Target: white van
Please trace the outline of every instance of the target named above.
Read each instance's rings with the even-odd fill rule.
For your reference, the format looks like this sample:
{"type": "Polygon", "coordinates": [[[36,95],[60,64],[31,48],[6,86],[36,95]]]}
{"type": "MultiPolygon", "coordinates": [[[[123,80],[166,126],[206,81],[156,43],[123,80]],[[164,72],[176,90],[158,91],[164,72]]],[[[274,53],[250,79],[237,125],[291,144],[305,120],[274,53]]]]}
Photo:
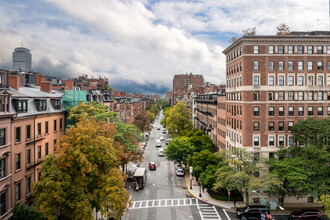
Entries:
{"type": "Polygon", "coordinates": [[[156,147],[161,147],[161,141],[160,140],[156,140],[155,143],[156,147]]]}

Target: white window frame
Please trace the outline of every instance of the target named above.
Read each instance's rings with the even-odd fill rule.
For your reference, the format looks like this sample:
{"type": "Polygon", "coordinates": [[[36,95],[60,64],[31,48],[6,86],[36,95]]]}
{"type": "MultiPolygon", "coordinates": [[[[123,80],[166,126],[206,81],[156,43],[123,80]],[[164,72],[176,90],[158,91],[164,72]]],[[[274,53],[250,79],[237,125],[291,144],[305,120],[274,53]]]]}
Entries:
{"type": "Polygon", "coordinates": [[[279,60],[278,70],[284,70],[284,61],[280,61],[279,60]],[[280,68],[280,62],[282,63],[282,68],[280,68]]]}
{"type": "Polygon", "coordinates": [[[324,84],[324,75],[322,74],[317,74],[317,85],[319,86],[323,86],[324,84]],[[319,82],[319,77],[322,77],[322,84],[320,83],[319,82]]]}
{"type": "Polygon", "coordinates": [[[275,86],[275,74],[268,74],[268,87],[269,86],[275,86]],[[270,79],[269,81],[270,78],[269,77],[273,77],[273,84],[271,85],[270,83],[270,79]]]}
{"type": "Polygon", "coordinates": [[[300,71],[304,70],[304,61],[298,61],[298,70],[300,71]]]}
{"type": "Polygon", "coordinates": [[[283,74],[278,74],[278,86],[285,86],[285,75],[283,74]],[[280,77],[284,78],[283,79],[283,85],[280,85],[280,77]]]}
{"type": "Polygon", "coordinates": [[[257,74],[253,74],[253,86],[260,86],[260,74],[259,73],[257,74]],[[259,78],[258,79],[258,83],[259,84],[255,85],[255,77],[259,78]]]}
{"type": "Polygon", "coordinates": [[[276,145],[276,137],[273,135],[269,135],[268,138],[268,146],[271,147],[275,147],[276,145]],[[270,138],[273,138],[273,141],[274,145],[270,145],[270,138]]]}
{"type": "Polygon", "coordinates": [[[307,74],[307,85],[309,86],[313,86],[314,84],[314,74],[307,74]],[[310,84],[309,78],[312,77],[312,84],[310,84]]]}
{"type": "Polygon", "coordinates": [[[313,70],[313,61],[308,61],[307,64],[307,70],[313,70]]]}
{"type": "Polygon", "coordinates": [[[280,146],[280,140],[282,137],[284,142],[283,146],[285,146],[285,136],[282,136],[282,135],[278,137],[278,146],[280,146]]]}
{"type": "Polygon", "coordinates": [[[254,51],[254,54],[259,54],[259,46],[258,45],[254,45],[253,47],[254,51]]]}
{"type": "Polygon", "coordinates": [[[308,92],[307,96],[308,94],[307,100],[309,101],[313,101],[314,99],[314,92],[312,91],[308,91],[308,92]]]}
{"type": "Polygon", "coordinates": [[[287,78],[288,82],[288,86],[295,86],[295,75],[293,74],[288,74],[288,80],[287,78]],[[292,84],[290,84],[290,77],[294,77],[293,78],[292,84]]]}
{"type": "Polygon", "coordinates": [[[330,83],[330,74],[326,74],[327,80],[327,84],[329,87],[330,83]]]}
{"type": "Polygon", "coordinates": [[[253,135],[253,147],[260,147],[261,144],[260,135],[253,135]],[[258,141],[259,145],[257,146],[254,145],[255,139],[256,138],[258,138],[258,141]]]}
{"type": "Polygon", "coordinates": [[[269,54],[274,54],[274,46],[273,45],[270,45],[268,46],[269,54]]]}
{"type": "Polygon", "coordinates": [[[304,74],[297,74],[297,86],[304,86],[305,84],[305,79],[304,74]],[[303,80],[302,81],[302,85],[299,84],[300,81],[299,80],[301,76],[303,80]]]}

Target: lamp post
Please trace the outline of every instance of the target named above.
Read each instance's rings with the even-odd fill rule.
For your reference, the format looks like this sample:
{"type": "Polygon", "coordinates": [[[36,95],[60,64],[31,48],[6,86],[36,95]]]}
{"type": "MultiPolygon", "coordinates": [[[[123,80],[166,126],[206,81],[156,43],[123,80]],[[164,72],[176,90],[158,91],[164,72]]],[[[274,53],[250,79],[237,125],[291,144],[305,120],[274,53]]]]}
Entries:
{"type": "Polygon", "coordinates": [[[252,190],[252,192],[257,194],[264,200],[266,207],[266,213],[268,213],[268,206],[266,201],[263,196],[256,191],[257,190],[252,190]]]}
{"type": "Polygon", "coordinates": [[[189,169],[190,177],[190,189],[192,189],[192,176],[193,168],[191,165],[189,169]]]}

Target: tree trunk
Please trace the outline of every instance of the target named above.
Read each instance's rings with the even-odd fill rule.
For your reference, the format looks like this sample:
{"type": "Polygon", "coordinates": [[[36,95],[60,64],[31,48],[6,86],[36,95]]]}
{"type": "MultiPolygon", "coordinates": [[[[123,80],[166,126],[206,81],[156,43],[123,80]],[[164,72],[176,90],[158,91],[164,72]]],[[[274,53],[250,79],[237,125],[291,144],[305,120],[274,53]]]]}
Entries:
{"type": "Polygon", "coordinates": [[[246,206],[250,205],[249,204],[249,194],[247,190],[245,194],[246,196],[246,206]]]}

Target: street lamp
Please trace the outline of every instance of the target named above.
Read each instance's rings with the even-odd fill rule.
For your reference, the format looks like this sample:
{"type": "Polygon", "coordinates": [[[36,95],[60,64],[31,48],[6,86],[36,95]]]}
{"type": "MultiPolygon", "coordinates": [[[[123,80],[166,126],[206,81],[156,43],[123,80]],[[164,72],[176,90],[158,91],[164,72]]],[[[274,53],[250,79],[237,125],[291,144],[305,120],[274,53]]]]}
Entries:
{"type": "MultiPolygon", "coordinates": [[[[266,201],[263,196],[262,196],[255,190],[253,190],[251,191],[259,195],[264,201],[266,205],[266,212],[267,214],[267,210],[268,206],[266,201]]],[[[277,207],[279,207],[280,210],[285,210],[283,207],[277,204],[276,203],[277,207]]]]}

